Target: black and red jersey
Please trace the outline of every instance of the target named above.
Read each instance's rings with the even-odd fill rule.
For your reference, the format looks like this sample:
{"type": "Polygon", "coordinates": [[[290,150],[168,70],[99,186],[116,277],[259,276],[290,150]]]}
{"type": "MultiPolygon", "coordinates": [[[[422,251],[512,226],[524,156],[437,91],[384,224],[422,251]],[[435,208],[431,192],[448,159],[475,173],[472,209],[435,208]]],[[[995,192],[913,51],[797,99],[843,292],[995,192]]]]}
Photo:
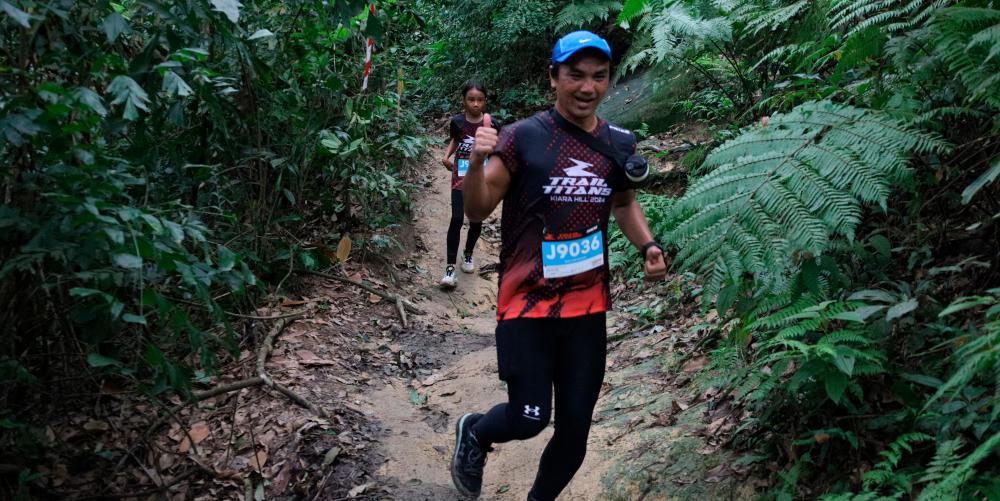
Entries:
{"type": "MultiPolygon", "coordinates": [[[[511,183],[503,200],[498,308],[497,320],[520,318],[567,318],[608,311],[611,306],[608,269],[607,232],[613,193],[630,187],[624,173],[607,158],[575,138],[563,128],[569,124],[552,109],[512,124],[501,132],[495,152],[510,172],[511,183]]],[[[635,151],[635,139],[632,133],[600,119],[592,134],[599,140],[624,146],[630,154],[635,151]]]]}
{"type": "MultiPolygon", "coordinates": [[[[455,167],[452,168],[452,190],[461,190],[464,177],[468,164],[468,159],[470,158],[476,130],[483,125],[483,120],[474,123],[467,121],[463,112],[451,117],[449,124],[449,137],[456,142],[457,146],[455,157],[455,167]]],[[[491,116],[491,127],[500,130],[500,124],[491,116]]]]}

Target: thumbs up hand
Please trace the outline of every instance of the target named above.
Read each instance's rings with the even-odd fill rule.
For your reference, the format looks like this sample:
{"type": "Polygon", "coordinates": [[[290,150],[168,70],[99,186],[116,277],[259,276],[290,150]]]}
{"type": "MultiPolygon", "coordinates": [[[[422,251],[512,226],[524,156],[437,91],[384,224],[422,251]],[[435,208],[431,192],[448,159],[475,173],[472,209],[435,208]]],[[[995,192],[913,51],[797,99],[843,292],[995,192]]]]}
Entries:
{"type": "Polygon", "coordinates": [[[475,141],[472,152],[470,156],[470,166],[481,166],[486,156],[493,153],[498,141],[498,134],[496,129],[492,128],[492,121],[489,114],[484,114],[483,126],[479,127],[476,131],[475,141]]]}

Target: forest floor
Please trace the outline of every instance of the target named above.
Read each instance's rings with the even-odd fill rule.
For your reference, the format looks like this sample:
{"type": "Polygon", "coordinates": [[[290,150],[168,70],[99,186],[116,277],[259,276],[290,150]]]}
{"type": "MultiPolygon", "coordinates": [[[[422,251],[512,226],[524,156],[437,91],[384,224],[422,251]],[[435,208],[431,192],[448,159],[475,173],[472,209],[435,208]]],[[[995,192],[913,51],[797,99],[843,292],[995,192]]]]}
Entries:
{"type": "MultiPolygon", "coordinates": [[[[161,426],[146,433],[150,417],[163,411],[121,395],[111,395],[91,416],[69,415],[50,429],[53,438],[86,451],[96,439],[107,450],[129,450],[114,467],[90,468],[54,458],[46,490],[70,499],[95,491],[90,486],[147,499],[459,500],[448,471],[455,419],[469,411],[483,412],[506,397],[504,383],[498,379],[494,344],[496,273],[460,274],[457,289],[443,292],[436,284],[443,270],[446,225],[450,214],[449,174],[437,161],[437,149],[424,158],[410,224],[395,236],[406,250],[376,261],[372,256],[352,256],[338,273],[382,292],[382,296],[345,283],[304,274],[258,314],[274,316],[299,313],[276,338],[264,366],[269,376],[324,411],[321,417],[262,385],[230,392],[184,406],[179,399],[161,426]],[[423,314],[408,313],[405,328],[391,293],[410,300],[423,314]]],[[[609,351],[606,379],[595,415],[587,459],[560,500],[748,499],[760,485],[724,446],[726,433],[745,417],[694,375],[708,362],[700,347],[698,326],[713,320],[699,317],[694,303],[683,299],[678,277],[659,285],[615,282],[616,312],[608,315],[609,351]],[[654,322],[641,320],[654,310],[661,316],[654,322]]],[[[551,426],[529,441],[499,444],[488,460],[481,500],[523,500],[533,479],[540,454],[552,432],[551,426]]],[[[486,222],[476,253],[477,266],[488,270],[497,262],[499,229],[498,212],[486,222]]],[[[201,390],[255,375],[256,354],[248,351],[201,390]]],[[[262,339],[273,324],[262,323],[248,333],[262,339]]]]}

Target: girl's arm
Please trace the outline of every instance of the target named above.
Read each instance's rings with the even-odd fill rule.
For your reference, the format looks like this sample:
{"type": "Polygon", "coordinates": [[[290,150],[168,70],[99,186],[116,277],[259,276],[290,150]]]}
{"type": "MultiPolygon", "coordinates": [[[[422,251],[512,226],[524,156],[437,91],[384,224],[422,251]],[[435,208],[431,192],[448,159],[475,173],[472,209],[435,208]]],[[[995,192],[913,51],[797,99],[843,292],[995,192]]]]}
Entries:
{"type": "Polygon", "coordinates": [[[450,171],[454,168],[455,164],[452,158],[456,151],[458,146],[456,140],[452,138],[447,149],[445,154],[441,161],[444,166],[450,171]]]}
{"type": "Polygon", "coordinates": [[[442,164],[450,170],[453,169],[455,164],[453,159],[452,159],[456,152],[458,147],[457,141],[453,137],[450,141],[443,158],[442,159],[442,164]]]}

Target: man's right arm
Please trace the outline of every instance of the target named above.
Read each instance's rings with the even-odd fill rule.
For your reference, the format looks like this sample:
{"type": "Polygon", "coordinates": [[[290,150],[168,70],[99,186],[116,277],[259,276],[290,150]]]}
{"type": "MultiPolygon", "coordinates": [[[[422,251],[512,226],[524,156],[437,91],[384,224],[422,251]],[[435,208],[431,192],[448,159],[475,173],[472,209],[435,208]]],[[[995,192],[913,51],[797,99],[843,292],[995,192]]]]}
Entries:
{"type": "Polygon", "coordinates": [[[483,165],[485,157],[492,154],[497,144],[497,131],[485,124],[477,129],[474,146],[470,158],[468,171],[463,182],[464,209],[467,216],[474,221],[481,221],[488,217],[503,198],[509,187],[511,180],[510,173],[499,155],[492,155],[488,165],[483,165]]]}

